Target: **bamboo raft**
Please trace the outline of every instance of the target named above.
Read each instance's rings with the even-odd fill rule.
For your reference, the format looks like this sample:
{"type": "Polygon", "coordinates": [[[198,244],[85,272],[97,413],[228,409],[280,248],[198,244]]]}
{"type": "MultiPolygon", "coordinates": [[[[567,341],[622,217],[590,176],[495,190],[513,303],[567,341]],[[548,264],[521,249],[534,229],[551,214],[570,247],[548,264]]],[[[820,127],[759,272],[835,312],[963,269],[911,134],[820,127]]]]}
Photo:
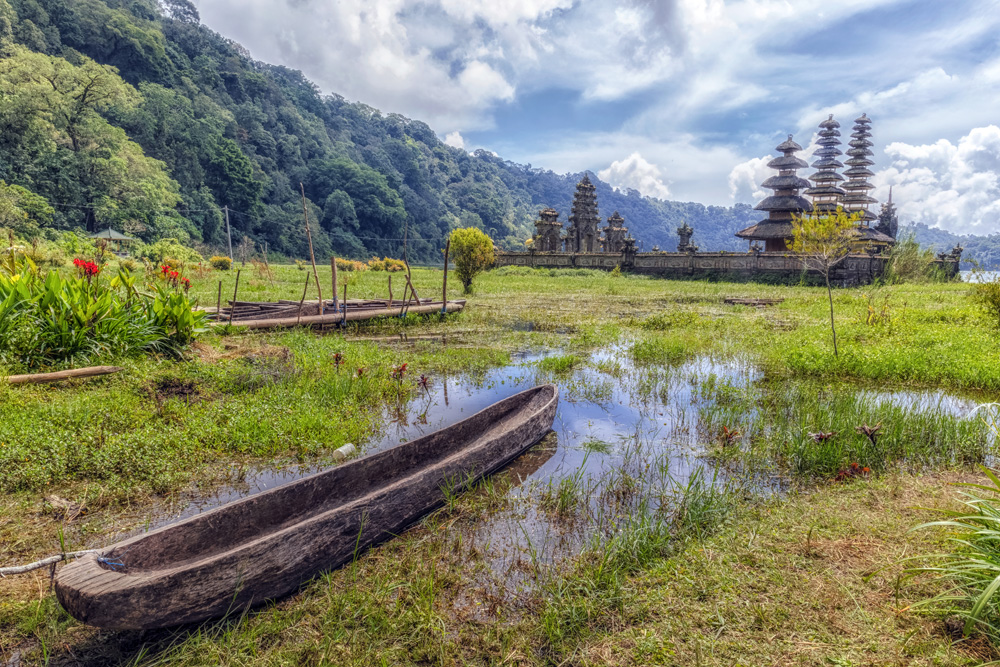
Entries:
{"type": "Polygon", "coordinates": [[[323,301],[323,314],[319,314],[318,304],[283,300],[275,302],[262,302],[232,301],[218,312],[208,312],[213,327],[231,324],[252,329],[281,328],[300,326],[311,326],[334,325],[347,322],[362,321],[383,317],[398,317],[407,313],[422,314],[461,312],[465,305],[465,299],[445,302],[430,299],[390,300],[372,300],[350,299],[337,301],[336,306],[332,300],[323,301]]]}
{"type": "Polygon", "coordinates": [[[201,621],[233,613],[291,593],[316,574],[346,564],[364,550],[397,535],[410,524],[444,502],[447,494],[458,492],[510,463],[550,432],[558,402],[558,389],[553,385],[542,385],[506,398],[449,427],[402,444],[132,538],[80,558],[63,568],[54,579],[58,601],[72,616],[88,624],[111,629],[152,629],[201,621]]]}

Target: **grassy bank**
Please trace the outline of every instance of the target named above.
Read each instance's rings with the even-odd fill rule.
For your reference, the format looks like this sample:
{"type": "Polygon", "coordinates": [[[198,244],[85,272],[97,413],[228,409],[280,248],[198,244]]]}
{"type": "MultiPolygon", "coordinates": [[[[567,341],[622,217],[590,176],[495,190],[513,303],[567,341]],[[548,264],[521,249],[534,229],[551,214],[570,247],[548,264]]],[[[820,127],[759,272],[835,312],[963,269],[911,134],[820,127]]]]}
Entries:
{"type": "MultiPolygon", "coordinates": [[[[594,271],[505,270],[484,273],[462,314],[394,319],[319,333],[305,331],[209,333],[181,361],[152,357],[103,360],[127,367],[120,375],[48,386],[0,387],[0,563],[22,562],[57,551],[60,535],[72,548],[140,527],[154,509],[166,513],[223,483],[237,486],[248,470],[299,464],[325,466],[336,446],[376,440],[391,421],[404,419],[421,390],[415,379],[462,378],[468,387],[487,382],[485,371],[519,361],[521,352],[547,350],[552,354],[526,363],[540,379],[565,382],[564,401],[608,402],[613,381],[627,385],[636,406],[669,402],[659,392],[691,360],[735,361],[756,369],[751,382],[701,376],[689,405],[697,458],[732,475],[781,476],[821,487],[800,486],[786,502],[753,500],[736,492],[719,505],[671,496],[669,517],[652,508],[553,568],[530,542],[497,575],[495,537],[477,532],[499,513],[511,513],[510,531],[538,516],[570,531],[589,495],[586,483],[557,483],[518,506],[501,481],[486,486],[354,564],[309,584],[304,593],[243,618],[173,633],[99,633],[68,619],[47,589],[47,573],[0,582],[0,653],[21,650],[25,664],[61,663],[216,664],[965,664],[980,648],[952,649],[931,620],[897,612],[923,591],[896,592],[889,573],[866,578],[899,556],[935,550],[939,536],[906,533],[921,518],[908,507],[947,502],[946,477],[912,477],[899,471],[961,470],[988,459],[994,447],[978,425],[937,407],[886,400],[885,390],[928,388],[967,393],[972,403],[992,399],[1000,389],[1000,342],[957,283],[841,290],[834,294],[842,356],[832,357],[825,289],[659,280],[594,271]],[[782,303],[762,309],[724,304],[727,297],[777,297],[782,303]],[[830,483],[852,462],[870,470],[843,483],[830,483]],[[854,430],[882,424],[874,439],[854,430]],[[84,510],[70,517],[62,502],[84,510]]],[[[240,300],[299,299],[307,274],[293,266],[274,267],[270,277],[248,265],[240,279],[240,300]]],[[[339,274],[350,298],[387,298],[387,273],[339,274]]],[[[234,271],[195,275],[191,292],[212,306],[219,291],[232,298],[234,271]]],[[[608,476],[607,502],[624,503],[648,477],[632,469],[608,476]]],[[[413,280],[422,297],[440,297],[442,271],[416,268],[413,280]]],[[[587,445],[595,457],[612,446],[597,440],[587,445]]],[[[325,291],[331,278],[328,265],[319,271],[325,291]]],[[[392,274],[396,299],[401,295],[400,274],[392,274]]],[[[448,298],[463,297],[453,280],[448,298]]]]}

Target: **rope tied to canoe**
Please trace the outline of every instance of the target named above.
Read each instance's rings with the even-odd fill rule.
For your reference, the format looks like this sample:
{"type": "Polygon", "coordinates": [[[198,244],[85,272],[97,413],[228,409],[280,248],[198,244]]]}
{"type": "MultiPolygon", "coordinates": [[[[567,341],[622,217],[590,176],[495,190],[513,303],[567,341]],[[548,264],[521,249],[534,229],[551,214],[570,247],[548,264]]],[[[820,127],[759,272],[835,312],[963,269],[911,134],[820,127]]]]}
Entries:
{"type": "Polygon", "coordinates": [[[98,563],[99,563],[116,572],[125,569],[125,564],[119,559],[114,559],[101,557],[97,559],[98,563]]]}

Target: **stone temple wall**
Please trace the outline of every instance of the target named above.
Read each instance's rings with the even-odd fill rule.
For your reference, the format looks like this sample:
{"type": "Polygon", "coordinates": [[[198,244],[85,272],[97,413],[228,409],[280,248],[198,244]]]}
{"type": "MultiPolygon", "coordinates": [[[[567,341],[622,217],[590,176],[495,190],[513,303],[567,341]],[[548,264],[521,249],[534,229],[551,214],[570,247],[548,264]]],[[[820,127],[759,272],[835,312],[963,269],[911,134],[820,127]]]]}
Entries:
{"type": "MultiPolygon", "coordinates": [[[[701,279],[740,282],[761,282],[777,284],[797,284],[801,282],[822,282],[822,274],[806,267],[802,257],[789,253],[639,253],[632,254],[586,253],[497,252],[495,266],[522,266],[544,268],[586,268],[612,270],[618,265],[622,271],[678,279],[701,279]]],[[[844,287],[869,284],[882,275],[888,261],[883,257],[858,254],[848,256],[834,270],[831,276],[832,283],[844,287]]],[[[957,275],[958,262],[944,262],[952,275],[957,275]]]]}

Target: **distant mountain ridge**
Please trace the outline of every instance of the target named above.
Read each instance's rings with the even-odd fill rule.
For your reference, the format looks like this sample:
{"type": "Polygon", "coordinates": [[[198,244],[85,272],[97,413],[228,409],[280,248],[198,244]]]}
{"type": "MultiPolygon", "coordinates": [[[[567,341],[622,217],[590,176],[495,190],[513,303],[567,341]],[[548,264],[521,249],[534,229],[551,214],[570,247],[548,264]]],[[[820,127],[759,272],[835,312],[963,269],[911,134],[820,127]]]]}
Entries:
{"type": "MultiPolygon", "coordinates": [[[[445,236],[457,226],[477,226],[488,232],[502,248],[523,248],[539,209],[551,205],[565,222],[580,173],[562,175],[507,161],[484,149],[471,154],[443,143],[428,124],[320,92],[300,72],[252,60],[245,48],[200,24],[196,7],[185,0],[0,0],[0,201],[0,224],[29,233],[52,229],[113,227],[149,241],[166,236],[224,247],[226,206],[235,246],[245,238],[289,257],[305,257],[308,251],[302,225],[302,182],[317,256],[400,255],[405,232],[411,260],[438,261],[445,236]],[[100,90],[102,95],[82,95],[84,90],[100,90]]],[[[643,248],[676,249],[676,228],[686,221],[695,229],[693,242],[705,250],[746,250],[733,233],[764,217],[747,204],[724,207],[652,199],[632,190],[618,191],[592,174],[603,219],[617,210],[643,248]]]]}

